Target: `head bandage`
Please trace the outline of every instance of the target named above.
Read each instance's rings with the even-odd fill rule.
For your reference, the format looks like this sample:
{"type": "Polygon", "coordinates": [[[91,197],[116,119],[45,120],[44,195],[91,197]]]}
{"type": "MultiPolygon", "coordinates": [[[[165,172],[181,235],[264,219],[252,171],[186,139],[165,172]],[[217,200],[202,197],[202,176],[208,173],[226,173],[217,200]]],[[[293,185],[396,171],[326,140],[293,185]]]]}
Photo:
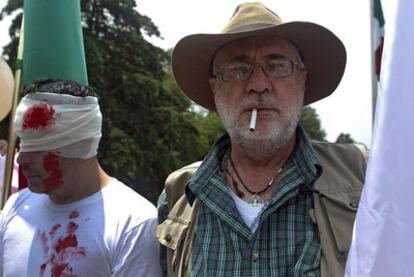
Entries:
{"type": "Polygon", "coordinates": [[[16,110],[15,123],[16,132],[20,140],[20,152],[49,151],[56,151],[59,156],[71,158],[79,158],[86,159],[96,155],[101,134],[102,117],[96,97],[80,97],[63,94],[58,94],[42,92],[28,94],[23,97],[16,110]]]}

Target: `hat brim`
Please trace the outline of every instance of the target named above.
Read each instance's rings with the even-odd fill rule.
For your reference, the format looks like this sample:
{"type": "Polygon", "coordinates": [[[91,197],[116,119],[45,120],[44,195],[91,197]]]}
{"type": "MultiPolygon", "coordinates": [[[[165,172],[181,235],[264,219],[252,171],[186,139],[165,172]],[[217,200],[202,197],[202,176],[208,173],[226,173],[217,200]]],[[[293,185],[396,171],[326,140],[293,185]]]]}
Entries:
{"type": "Polygon", "coordinates": [[[299,49],[307,71],[307,77],[304,101],[304,105],[312,103],[330,95],[337,87],[344,73],[346,62],[346,51],[344,45],[338,37],[327,29],[317,24],[306,22],[290,22],[279,25],[250,31],[242,32],[218,34],[196,34],[185,37],[179,41],[174,49],[172,57],[172,65],[173,73],[177,83],[186,95],[196,103],[210,110],[216,110],[213,95],[209,83],[211,76],[211,65],[212,59],[218,49],[225,44],[234,40],[251,36],[272,35],[283,38],[291,42],[299,49]]]}

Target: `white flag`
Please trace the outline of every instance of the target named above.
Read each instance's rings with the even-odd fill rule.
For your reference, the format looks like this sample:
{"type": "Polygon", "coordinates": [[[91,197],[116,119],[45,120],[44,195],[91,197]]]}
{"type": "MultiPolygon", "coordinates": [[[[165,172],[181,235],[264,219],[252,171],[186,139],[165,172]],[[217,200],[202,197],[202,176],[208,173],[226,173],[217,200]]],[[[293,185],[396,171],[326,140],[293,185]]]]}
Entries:
{"type": "Polygon", "coordinates": [[[382,0],[382,5],[385,17],[385,37],[378,100],[375,121],[372,149],[369,160],[365,185],[362,195],[354,227],[353,239],[347,263],[346,276],[351,277],[388,277],[392,276],[405,277],[414,277],[414,260],[413,256],[414,248],[414,0],[382,0]]]}

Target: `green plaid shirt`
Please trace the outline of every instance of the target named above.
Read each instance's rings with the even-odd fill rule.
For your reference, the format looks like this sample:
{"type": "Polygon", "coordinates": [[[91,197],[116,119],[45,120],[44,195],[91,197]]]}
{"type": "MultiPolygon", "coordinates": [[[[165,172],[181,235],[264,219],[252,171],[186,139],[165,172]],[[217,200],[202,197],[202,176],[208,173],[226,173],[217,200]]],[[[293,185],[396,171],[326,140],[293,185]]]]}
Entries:
{"type": "Polygon", "coordinates": [[[297,130],[297,145],[292,155],[286,164],[278,187],[260,217],[257,231],[253,234],[242,218],[231,197],[229,189],[224,180],[221,162],[225,155],[229,155],[230,147],[230,139],[226,134],[216,142],[198,170],[188,183],[187,194],[190,200],[197,196],[201,202],[192,250],[191,271],[191,276],[320,276],[320,263],[321,249],[317,227],[309,215],[309,210],[313,208],[312,192],[304,187],[312,185],[321,170],[318,161],[303,129],[300,126],[297,130]]]}

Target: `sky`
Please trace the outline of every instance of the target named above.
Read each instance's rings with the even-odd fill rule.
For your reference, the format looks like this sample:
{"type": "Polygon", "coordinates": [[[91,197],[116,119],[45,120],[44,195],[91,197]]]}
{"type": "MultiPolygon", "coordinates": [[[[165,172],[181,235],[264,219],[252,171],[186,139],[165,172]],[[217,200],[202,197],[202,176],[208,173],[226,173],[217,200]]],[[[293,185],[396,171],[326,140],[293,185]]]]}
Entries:
{"type": "MultiPolygon", "coordinates": [[[[311,0],[263,0],[261,2],[278,14],[285,21],[310,21],[321,25],[333,31],[343,42],[347,50],[347,64],[343,79],[334,93],[330,96],[312,105],[316,110],[320,118],[322,127],[327,133],[327,139],[334,142],[340,133],[349,133],[354,140],[370,147],[371,141],[372,109],[372,61],[369,0],[311,0]]],[[[136,0],[138,12],[149,17],[159,29],[163,39],[147,38],[150,42],[164,49],[172,48],[182,37],[195,33],[218,33],[225,26],[236,7],[242,1],[226,0],[176,0],[172,1],[160,0],[136,0]]],[[[9,42],[8,29],[10,18],[5,18],[0,23],[0,47],[9,42]]],[[[5,6],[6,0],[0,0],[0,7],[5,6]]]]}

